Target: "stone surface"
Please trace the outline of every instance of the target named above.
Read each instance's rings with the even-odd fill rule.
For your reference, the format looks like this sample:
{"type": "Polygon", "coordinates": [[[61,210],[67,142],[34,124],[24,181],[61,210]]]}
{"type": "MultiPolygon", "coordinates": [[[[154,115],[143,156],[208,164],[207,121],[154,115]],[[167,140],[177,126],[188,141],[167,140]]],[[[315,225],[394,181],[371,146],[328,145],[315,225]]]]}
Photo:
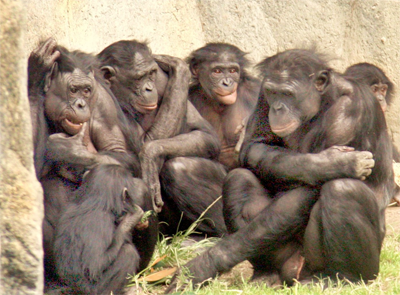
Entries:
{"type": "Polygon", "coordinates": [[[24,31],[25,14],[21,1],[0,1],[0,126],[0,251],[1,256],[0,265],[0,294],[42,294],[43,289],[42,244],[41,228],[43,213],[43,203],[41,187],[35,176],[33,165],[32,137],[26,83],[26,64],[23,58],[24,50],[24,31]]]}
{"type": "MultiPolygon", "coordinates": [[[[26,2],[27,10],[26,45],[25,58],[35,46],[39,39],[53,36],[61,43],[71,49],[79,49],[90,52],[97,52],[114,41],[129,39],[148,40],[153,52],[161,54],[169,54],[184,58],[193,50],[203,45],[207,42],[218,41],[233,43],[249,53],[252,60],[256,62],[279,51],[296,47],[305,47],[315,43],[320,51],[328,54],[333,59],[332,66],[341,71],[351,64],[365,61],[373,63],[384,69],[396,85],[400,85],[400,73],[397,68],[400,63],[400,1],[396,0],[287,0],[283,1],[247,0],[167,0],[135,0],[114,2],[106,0],[32,0],[26,2]]],[[[386,115],[396,145],[400,148],[400,119],[398,115],[400,108],[399,93],[386,115]]]]}
{"type": "MultiPolygon", "coordinates": [[[[248,52],[254,63],[279,51],[296,47],[308,47],[315,44],[320,51],[328,54],[333,59],[331,65],[341,71],[351,64],[364,61],[373,63],[384,69],[396,86],[400,84],[400,0],[287,0],[283,1],[269,0],[136,0],[120,1],[98,0],[0,0],[0,55],[1,61],[0,108],[0,198],[1,294],[41,294],[42,262],[40,225],[43,214],[41,189],[34,176],[32,162],[32,149],[29,114],[26,93],[26,59],[39,40],[52,36],[68,48],[97,53],[110,43],[123,39],[147,40],[154,53],[175,55],[182,58],[207,42],[217,41],[233,43],[248,52]],[[18,293],[11,292],[13,286],[18,293]]],[[[400,91],[386,115],[396,145],[400,148],[400,91]]]]}

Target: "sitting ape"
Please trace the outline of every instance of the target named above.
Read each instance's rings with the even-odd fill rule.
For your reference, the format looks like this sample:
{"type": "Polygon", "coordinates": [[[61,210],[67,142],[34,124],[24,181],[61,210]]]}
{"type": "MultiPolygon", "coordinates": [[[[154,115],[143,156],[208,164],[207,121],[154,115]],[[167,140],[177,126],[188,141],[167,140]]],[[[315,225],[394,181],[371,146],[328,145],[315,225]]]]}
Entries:
{"type": "MultiPolygon", "coordinates": [[[[383,114],[369,89],[350,78],[346,79],[328,67],[318,54],[306,50],[289,50],[266,59],[257,66],[264,77],[256,110],[249,120],[246,130],[246,137],[240,153],[240,162],[243,167],[230,171],[224,184],[225,218],[229,230],[235,233],[221,239],[219,243],[191,261],[186,266],[194,278],[192,283],[199,283],[247,259],[254,265],[254,278],[277,278],[290,284],[296,279],[301,281],[309,279],[318,274],[335,279],[337,274],[352,281],[374,279],[379,271],[379,256],[385,230],[384,213],[394,186],[390,143],[383,114]]],[[[169,289],[174,289],[174,282],[169,289]]]]}
{"type": "MultiPolygon", "coordinates": [[[[226,172],[222,165],[212,160],[218,156],[220,147],[217,136],[207,121],[203,119],[193,106],[187,99],[190,73],[182,60],[167,56],[152,56],[147,44],[134,41],[120,41],[110,45],[98,54],[98,60],[106,82],[118,100],[131,125],[132,136],[138,136],[141,146],[139,155],[143,180],[149,187],[155,211],[160,212],[160,219],[169,224],[170,233],[175,233],[179,223],[184,227],[188,227],[221,194],[221,184],[226,172]],[[183,212],[181,223],[181,212],[183,212]]],[[[222,201],[215,204],[207,213],[199,229],[211,235],[220,235],[227,231],[222,216],[222,201]]]]}
{"type": "Polygon", "coordinates": [[[222,144],[222,149],[219,157],[219,161],[230,169],[238,167],[237,155],[235,152],[235,148],[244,125],[243,123],[250,115],[253,111],[257,102],[260,84],[258,80],[250,76],[247,70],[249,63],[245,56],[245,53],[238,48],[232,45],[224,43],[210,43],[205,46],[195,51],[187,58],[194,80],[189,90],[189,99],[197,109],[202,116],[213,126],[217,133],[222,144]]]}
{"type": "MultiPolygon", "coordinates": [[[[44,194],[45,217],[43,223],[43,232],[45,260],[46,285],[55,279],[53,248],[54,231],[61,213],[66,205],[71,199],[73,193],[81,184],[83,174],[88,170],[99,164],[110,163],[122,165],[132,169],[137,175],[139,169],[134,157],[127,152],[123,124],[119,119],[124,117],[111,93],[95,77],[90,64],[95,60],[92,56],[79,52],[70,52],[66,49],[57,45],[53,39],[49,39],[31,53],[28,63],[28,87],[33,131],[35,167],[37,176],[43,186],[44,194]]],[[[151,258],[157,238],[157,221],[153,216],[150,221],[150,226],[141,233],[143,240],[138,247],[141,255],[141,267],[145,267],[151,258]]]]}
{"type": "Polygon", "coordinates": [[[144,212],[141,208],[151,208],[151,200],[147,194],[147,188],[142,184],[142,180],[133,178],[131,172],[120,166],[114,165],[99,165],[89,172],[81,186],[74,194],[75,200],[67,205],[65,210],[62,214],[57,227],[54,245],[57,273],[73,294],[88,294],[92,295],[99,294],[137,294],[135,289],[126,288],[128,274],[135,274],[139,269],[139,254],[132,240],[132,234],[146,224],[140,222],[144,212]]]}
{"type": "MultiPolygon", "coordinates": [[[[374,65],[367,63],[358,63],[347,68],[344,75],[352,78],[361,83],[367,84],[371,89],[375,96],[379,102],[383,112],[385,112],[387,108],[391,103],[393,98],[394,86],[393,84],[381,69],[374,65]]],[[[400,162],[400,153],[394,145],[393,147],[393,160],[396,162],[400,162]]],[[[395,193],[394,199],[400,206],[400,189],[398,186],[395,193]]]]}

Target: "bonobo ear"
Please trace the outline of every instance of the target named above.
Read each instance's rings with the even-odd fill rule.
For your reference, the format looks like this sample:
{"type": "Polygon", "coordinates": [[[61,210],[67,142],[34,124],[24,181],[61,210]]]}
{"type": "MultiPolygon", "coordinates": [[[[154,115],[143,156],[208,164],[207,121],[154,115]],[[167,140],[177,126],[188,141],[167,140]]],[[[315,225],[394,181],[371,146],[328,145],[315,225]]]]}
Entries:
{"type": "Polygon", "coordinates": [[[323,70],[318,73],[317,73],[316,77],[314,81],[314,84],[317,90],[317,91],[322,92],[325,90],[330,81],[330,72],[326,70],[323,70]]]}
{"type": "Polygon", "coordinates": [[[46,74],[45,79],[44,91],[46,94],[49,90],[51,85],[52,80],[57,76],[58,72],[58,64],[59,63],[55,62],[52,67],[50,71],[46,74]]]}
{"type": "Polygon", "coordinates": [[[114,68],[111,66],[104,66],[100,68],[102,69],[101,70],[104,80],[105,78],[106,83],[108,84],[112,83],[109,81],[114,77],[116,76],[116,72],[114,68]]]}
{"type": "Polygon", "coordinates": [[[124,186],[122,193],[122,201],[125,202],[126,202],[126,200],[130,198],[128,191],[129,190],[125,187],[124,186]]]}
{"type": "Polygon", "coordinates": [[[190,70],[193,76],[193,77],[198,78],[198,71],[199,73],[198,65],[196,64],[191,64],[190,66],[190,70]]]}

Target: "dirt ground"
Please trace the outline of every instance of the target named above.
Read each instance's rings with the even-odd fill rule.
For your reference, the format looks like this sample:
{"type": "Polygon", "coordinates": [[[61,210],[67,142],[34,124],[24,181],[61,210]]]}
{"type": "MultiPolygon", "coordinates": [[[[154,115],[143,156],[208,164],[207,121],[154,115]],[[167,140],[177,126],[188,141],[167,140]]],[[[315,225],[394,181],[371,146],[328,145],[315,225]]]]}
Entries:
{"type": "Polygon", "coordinates": [[[386,218],[387,230],[387,234],[390,234],[394,232],[400,233],[400,207],[394,206],[396,207],[388,207],[386,211],[386,218]]]}

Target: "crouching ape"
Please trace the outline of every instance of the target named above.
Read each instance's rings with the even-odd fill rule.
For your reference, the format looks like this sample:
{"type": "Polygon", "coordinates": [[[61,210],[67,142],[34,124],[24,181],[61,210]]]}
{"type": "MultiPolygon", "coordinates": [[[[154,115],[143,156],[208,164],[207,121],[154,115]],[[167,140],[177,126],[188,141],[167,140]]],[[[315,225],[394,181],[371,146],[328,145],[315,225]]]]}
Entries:
{"type": "MultiPolygon", "coordinates": [[[[160,220],[169,225],[162,229],[164,233],[173,234],[178,230],[186,230],[221,194],[221,183],[226,174],[225,168],[219,163],[213,160],[217,158],[220,151],[220,144],[214,130],[187,99],[188,93],[190,73],[186,64],[180,59],[168,56],[153,56],[146,44],[134,40],[114,42],[98,54],[99,64],[105,80],[116,97],[130,124],[132,136],[136,136],[140,142],[139,156],[143,180],[148,185],[153,202],[154,210],[159,213],[160,220]]],[[[197,230],[212,236],[219,236],[225,233],[226,229],[222,215],[222,201],[219,201],[207,211],[197,230]]]]}
{"type": "Polygon", "coordinates": [[[128,170],[118,165],[99,165],[90,171],[84,180],[80,188],[74,194],[75,200],[67,205],[65,210],[62,214],[57,227],[54,245],[57,273],[65,285],[75,294],[88,294],[93,295],[108,294],[136,294],[133,289],[126,288],[128,274],[135,274],[139,269],[140,255],[132,239],[136,235],[137,229],[149,226],[141,221],[144,212],[142,208],[151,208],[151,202],[147,189],[142,180],[133,178],[128,170]]]}
{"type": "MultiPolygon", "coordinates": [[[[291,285],[295,280],[308,281],[315,275],[344,278],[354,281],[375,279],[379,271],[379,256],[385,232],[384,212],[394,188],[391,146],[384,117],[378,102],[366,86],[333,71],[319,54],[305,50],[289,50],[262,61],[258,66],[264,78],[256,110],[249,120],[244,141],[240,154],[240,162],[243,168],[232,170],[228,175],[223,189],[224,203],[224,215],[228,229],[232,234],[221,239],[219,243],[186,264],[196,284],[231,268],[247,258],[254,266],[254,279],[263,279],[278,283],[286,282],[291,285]]],[[[172,282],[169,292],[174,289],[176,281],[172,282]]]]}
{"type": "MultiPolygon", "coordinates": [[[[74,191],[80,187],[84,173],[98,165],[110,163],[123,166],[129,169],[133,175],[138,176],[140,172],[138,159],[127,151],[135,149],[129,147],[135,145],[134,141],[129,141],[123,119],[123,114],[111,92],[103,86],[96,76],[93,56],[77,51],[71,52],[59,45],[52,39],[41,43],[31,54],[28,61],[28,87],[31,112],[35,164],[36,174],[43,187],[44,197],[45,217],[43,221],[43,236],[46,289],[58,284],[55,268],[53,251],[54,237],[54,231],[61,213],[69,202],[73,199],[74,191]]],[[[140,267],[145,267],[151,258],[157,238],[157,219],[152,215],[149,227],[141,232],[140,249],[140,267]]]]}

